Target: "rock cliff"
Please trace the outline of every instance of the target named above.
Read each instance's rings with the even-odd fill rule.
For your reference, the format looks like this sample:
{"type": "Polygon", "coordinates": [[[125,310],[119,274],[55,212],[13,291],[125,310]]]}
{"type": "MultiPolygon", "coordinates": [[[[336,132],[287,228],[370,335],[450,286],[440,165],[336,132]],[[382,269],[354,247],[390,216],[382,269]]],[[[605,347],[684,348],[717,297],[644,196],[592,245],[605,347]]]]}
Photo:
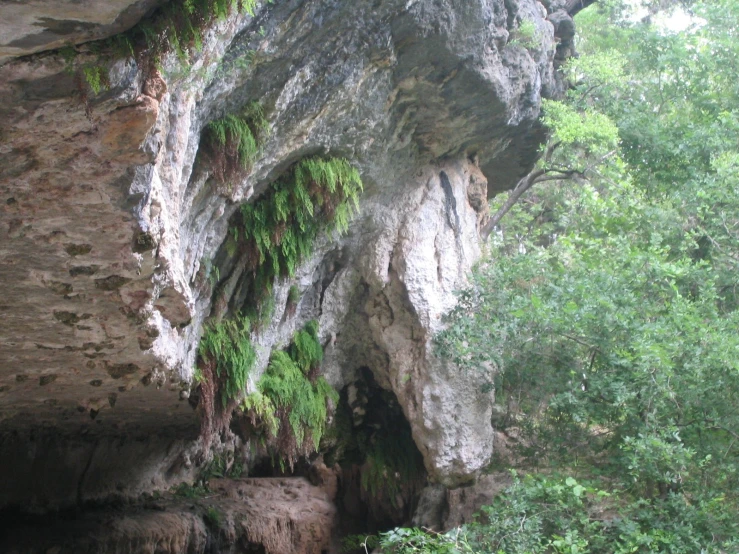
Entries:
{"type": "Polygon", "coordinates": [[[251,275],[227,247],[229,228],[241,205],[258,199],[297,162],[311,156],[342,157],[359,170],[365,189],[347,234],[324,233],[294,275],[274,284],[274,315],[252,337],[258,359],[247,384],[253,391],[273,349],[281,349],[307,320],[318,320],[325,357],[321,370],[330,384],[348,395],[364,370],[398,404],[430,481],[449,487],[471,483],[492,455],[491,398],[477,375],[462,373],[434,355],[431,339],[480,252],[479,230],[487,218],[487,196],[513,185],[533,164],[544,132],[537,122],[542,98],[559,94],[555,66],[568,54],[572,38],[567,2],[524,0],[279,0],[257,3],[252,13],[235,13],[207,25],[200,48],[191,48],[186,63],[171,50],[157,62],[86,42],[123,31],[141,18],[161,17],[154,1],[37,2],[1,5],[0,86],[0,219],[3,295],[0,328],[0,455],[4,477],[0,505],[42,511],[165,488],[192,475],[206,455],[199,444],[198,383],[194,380],[199,344],[206,322],[239,311],[251,275]],[[257,102],[263,109],[270,129],[250,170],[223,184],[206,156],[203,139],[208,123],[257,102]]]}

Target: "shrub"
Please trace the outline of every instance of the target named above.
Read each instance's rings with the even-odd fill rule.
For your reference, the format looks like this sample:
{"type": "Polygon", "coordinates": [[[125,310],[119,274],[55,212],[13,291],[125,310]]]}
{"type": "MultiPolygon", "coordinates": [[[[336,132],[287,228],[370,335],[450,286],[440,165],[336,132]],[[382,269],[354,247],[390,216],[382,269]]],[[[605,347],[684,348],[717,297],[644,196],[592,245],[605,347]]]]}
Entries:
{"type": "Polygon", "coordinates": [[[488,506],[484,506],[474,522],[441,535],[414,529],[397,529],[381,535],[382,552],[390,553],[423,552],[430,554],[458,552],[472,553],[539,554],[608,554],[649,553],[691,554],[700,552],[718,554],[735,545],[731,538],[736,535],[736,523],[727,519],[714,502],[688,502],[686,498],[675,494],[656,500],[634,499],[619,491],[608,492],[568,477],[533,475],[521,479],[514,476],[514,482],[488,506]]]}

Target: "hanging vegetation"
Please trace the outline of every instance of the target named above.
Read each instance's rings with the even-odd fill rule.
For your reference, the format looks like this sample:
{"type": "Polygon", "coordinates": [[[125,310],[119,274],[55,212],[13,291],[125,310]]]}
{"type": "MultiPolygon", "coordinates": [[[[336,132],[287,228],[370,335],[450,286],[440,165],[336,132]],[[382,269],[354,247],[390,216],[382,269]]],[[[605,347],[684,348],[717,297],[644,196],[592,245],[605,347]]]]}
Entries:
{"type": "MultiPolygon", "coordinates": [[[[273,312],[272,286],[275,279],[293,275],[299,264],[307,258],[319,233],[325,229],[346,232],[351,214],[358,209],[358,196],[363,188],[359,174],[346,160],[310,158],[299,162],[254,203],[244,205],[230,230],[226,247],[229,254],[244,256],[246,269],[252,276],[249,305],[242,306],[240,316],[209,327],[200,342],[198,367],[201,377],[201,395],[204,435],[209,438],[213,433],[226,428],[239,399],[245,394],[248,374],[256,360],[250,337],[253,331],[265,324],[264,316],[273,312]]],[[[301,455],[316,449],[324,430],[327,413],[326,399],[335,397],[335,391],[317,374],[323,354],[317,336],[317,324],[313,321],[296,334],[287,351],[274,353],[259,387],[260,397],[248,396],[242,408],[255,423],[275,430],[276,450],[291,464],[301,455]],[[276,429],[272,418],[276,418],[280,424],[276,429]]],[[[265,127],[257,121],[264,115],[253,105],[242,121],[222,120],[211,128],[214,144],[236,142],[235,134],[265,127]]],[[[251,155],[252,150],[234,144],[232,153],[243,164],[242,155],[251,155]]]]}
{"type": "Polygon", "coordinates": [[[75,74],[84,104],[88,103],[88,91],[84,84],[96,95],[110,86],[107,65],[111,59],[131,56],[136,57],[141,66],[150,69],[161,67],[162,57],[173,51],[182,66],[189,67],[192,52],[202,50],[205,31],[216,22],[225,20],[232,15],[241,14],[254,15],[258,0],[170,0],[152,14],[127,31],[103,40],[90,42],[85,45],[85,50],[97,55],[97,61],[79,66],[75,63],[78,53],[74,46],[64,46],[58,50],[66,62],[68,72],[75,74]]]}
{"type": "Polygon", "coordinates": [[[234,181],[240,177],[245,177],[251,169],[260,152],[260,148],[269,131],[269,124],[259,103],[251,102],[240,113],[228,115],[210,122],[206,127],[203,138],[203,149],[215,178],[219,183],[233,185],[234,181]]]}
{"type": "Polygon", "coordinates": [[[286,462],[292,467],[299,456],[306,456],[318,449],[321,438],[324,434],[331,408],[338,400],[338,393],[318,374],[323,353],[318,337],[318,323],[310,320],[294,337],[289,347],[284,351],[273,352],[267,369],[257,385],[258,391],[246,397],[241,407],[250,419],[254,428],[267,430],[262,437],[282,464],[286,462]]]}
{"type": "Polygon", "coordinates": [[[310,256],[315,238],[323,230],[345,232],[353,213],[358,210],[358,197],[363,188],[359,173],[345,159],[333,158],[325,160],[320,158],[308,158],[296,164],[286,176],[281,178],[256,202],[243,205],[241,211],[229,233],[230,248],[235,252],[240,251],[245,257],[247,271],[253,274],[253,288],[249,296],[258,301],[269,295],[275,278],[292,276],[300,263],[310,256]]]}
{"type": "Polygon", "coordinates": [[[191,50],[201,51],[205,30],[218,21],[223,21],[233,14],[253,14],[257,4],[257,0],[172,0],[155,12],[153,16],[141,22],[126,33],[108,40],[122,53],[133,54],[137,45],[144,44],[142,52],[155,64],[161,60],[162,56],[173,51],[183,64],[188,64],[191,50]]]}

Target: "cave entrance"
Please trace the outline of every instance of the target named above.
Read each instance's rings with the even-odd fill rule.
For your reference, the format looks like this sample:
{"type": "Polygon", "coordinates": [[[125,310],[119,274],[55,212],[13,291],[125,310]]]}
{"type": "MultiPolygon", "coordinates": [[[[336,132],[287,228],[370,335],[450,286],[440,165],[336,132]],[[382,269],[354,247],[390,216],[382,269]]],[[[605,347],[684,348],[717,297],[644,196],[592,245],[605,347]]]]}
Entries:
{"type": "MultiPolygon", "coordinates": [[[[422,456],[413,440],[410,426],[394,393],[380,387],[369,368],[363,367],[356,371],[356,378],[342,389],[335,411],[333,424],[322,439],[319,453],[298,459],[291,468],[265,453],[257,459],[249,469],[249,478],[305,477],[315,485],[325,489],[334,500],[338,514],[332,534],[336,542],[350,536],[367,536],[408,524],[415,510],[418,498],[427,480],[422,456]]],[[[363,553],[365,549],[347,550],[345,540],[345,552],[363,553]]]]}
{"type": "MultiPolygon", "coordinates": [[[[339,536],[374,534],[407,524],[412,517],[418,496],[427,479],[422,457],[413,440],[410,426],[394,394],[380,387],[369,368],[363,366],[357,373],[357,379],[342,389],[335,417],[333,444],[325,451],[324,458],[326,466],[337,468],[340,473],[339,486],[336,502],[341,518],[337,532],[339,536]]],[[[355,552],[365,552],[360,548],[355,552]]]]}

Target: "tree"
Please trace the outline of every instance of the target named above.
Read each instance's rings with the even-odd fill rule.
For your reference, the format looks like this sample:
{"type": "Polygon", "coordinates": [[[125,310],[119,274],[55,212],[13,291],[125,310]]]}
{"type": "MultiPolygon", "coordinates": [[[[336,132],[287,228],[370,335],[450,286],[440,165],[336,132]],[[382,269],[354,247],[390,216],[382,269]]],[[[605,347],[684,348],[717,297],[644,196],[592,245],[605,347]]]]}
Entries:
{"type": "Polygon", "coordinates": [[[544,120],[553,134],[533,172],[506,198],[498,199],[494,218],[489,257],[480,265],[437,339],[437,350],[467,371],[484,371],[499,403],[498,428],[517,427],[525,469],[563,472],[594,490],[607,490],[610,497],[589,493],[590,507],[581,511],[573,498],[551,497],[574,489],[565,481],[535,481],[510,490],[466,536],[467,542],[507,537],[533,540],[525,546],[490,542],[474,551],[535,552],[735,552],[739,503],[739,311],[736,277],[739,253],[739,115],[736,84],[739,80],[739,1],[693,2],[696,25],[677,33],[646,20],[633,20],[615,2],[580,13],[580,57],[567,67],[573,88],[564,102],[544,105],[544,120]],[[609,527],[591,514],[605,509],[619,512],[609,527]],[[508,519],[512,526],[497,532],[493,524],[508,519]],[[533,526],[524,533],[524,520],[533,526]]]}

